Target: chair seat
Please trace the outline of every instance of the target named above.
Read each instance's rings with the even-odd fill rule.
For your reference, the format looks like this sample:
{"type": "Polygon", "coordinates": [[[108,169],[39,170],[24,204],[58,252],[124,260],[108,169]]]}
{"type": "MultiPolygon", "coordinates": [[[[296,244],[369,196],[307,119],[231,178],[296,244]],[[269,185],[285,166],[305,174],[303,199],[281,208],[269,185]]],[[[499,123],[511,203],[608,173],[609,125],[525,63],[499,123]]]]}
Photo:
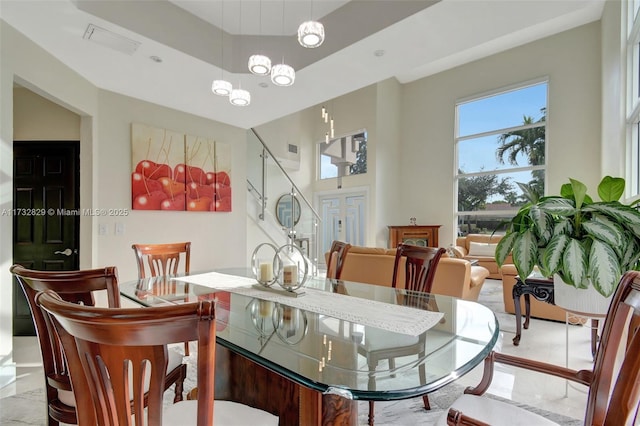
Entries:
{"type": "MultiPolygon", "coordinates": [[[[216,400],[214,403],[214,424],[217,426],[244,426],[248,425],[257,426],[278,426],[279,418],[271,413],[242,404],[229,401],[216,400]]],[[[168,407],[163,414],[163,425],[168,426],[184,426],[197,424],[197,409],[198,405],[196,400],[189,400],[179,402],[168,407]]]]}
{"type": "MultiPolygon", "coordinates": [[[[466,394],[464,394],[455,401],[450,407],[460,411],[465,415],[494,426],[550,426],[558,424],[532,412],[504,402],[484,397],[466,394]]],[[[435,425],[442,426],[447,426],[447,410],[443,414],[435,425]]]]}
{"type": "MultiPolygon", "coordinates": [[[[169,356],[167,368],[167,373],[170,372],[183,363],[183,355],[173,350],[169,350],[168,353],[169,356]]],[[[72,391],[58,390],[58,398],[60,402],[71,407],[75,407],[76,405],[75,399],[72,391]]],[[[147,391],[149,387],[148,381],[145,385],[145,391],[147,391]]]]}
{"type": "Polygon", "coordinates": [[[391,332],[374,327],[365,326],[364,330],[365,338],[362,346],[368,351],[374,351],[384,349],[393,349],[395,348],[411,346],[419,343],[419,339],[417,336],[405,335],[391,332]]]}

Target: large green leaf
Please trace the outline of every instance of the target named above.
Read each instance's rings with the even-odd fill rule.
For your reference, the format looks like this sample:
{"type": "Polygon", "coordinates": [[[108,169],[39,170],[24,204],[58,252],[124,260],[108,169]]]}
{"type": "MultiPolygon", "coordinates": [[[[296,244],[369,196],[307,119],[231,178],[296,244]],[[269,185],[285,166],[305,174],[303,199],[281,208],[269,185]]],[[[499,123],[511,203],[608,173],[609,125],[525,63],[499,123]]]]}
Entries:
{"type": "Polygon", "coordinates": [[[562,219],[556,221],[554,227],[553,231],[553,235],[562,234],[572,235],[574,229],[573,226],[573,222],[570,220],[566,218],[560,218],[562,219]]]}
{"type": "Polygon", "coordinates": [[[539,207],[537,205],[533,205],[529,211],[529,216],[535,224],[536,234],[538,238],[538,244],[545,245],[549,241],[553,234],[553,226],[552,217],[547,213],[539,207]]]}
{"type": "Polygon", "coordinates": [[[513,244],[512,252],[514,263],[520,277],[528,277],[531,273],[537,261],[537,250],[538,248],[537,241],[534,234],[531,230],[529,230],[517,235],[513,244]]]}
{"type": "Polygon", "coordinates": [[[640,259],[640,244],[635,237],[627,237],[627,238],[624,244],[624,251],[621,257],[621,261],[620,262],[622,271],[635,270],[638,266],[638,259],[640,259]]]}
{"type": "Polygon", "coordinates": [[[611,217],[613,220],[626,226],[631,226],[640,227],[640,214],[636,210],[618,203],[613,203],[599,204],[601,203],[589,205],[585,210],[597,211],[611,217]]]}
{"type": "Polygon", "coordinates": [[[544,268],[551,274],[556,273],[561,268],[564,250],[570,239],[568,235],[564,234],[556,234],[550,241],[544,252],[543,261],[544,268]]]}
{"type": "Polygon", "coordinates": [[[588,273],[595,289],[601,294],[606,297],[612,294],[615,289],[622,274],[617,256],[610,246],[598,240],[594,240],[589,254],[589,268],[588,273]]]}
{"type": "Polygon", "coordinates": [[[543,210],[552,215],[567,216],[571,216],[576,213],[576,209],[572,201],[567,199],[556,197],[550,197],[545,199],[539,203],[539,208],[543,210]]]}
{"type": "Polygon", "coordinates": [[[625,184],[625,179],[618,177],[605,176],[600,183],[597,189],[600,199],[605,202],[618,201],[624,192],[625,184]]]}
{"type": "Polygon", "coordinates": [[[621,246],[622,242],[622,235],[617,229],[597,220],[590,220],[582,224],[584,229],[588,234],[597,239],[605,243],[609,246],[621,246]]]}
{"type": "Polygon", "coordinates": [[[587,252],[578,240],[571,238],[567,244],[563,253],[562,266],[563,277],[566,282],[577,287],[583,286],[583,282],[587,275],[587,252]]]}
{"type": "Polygon", "coordinates": [[[511,253],[513,244],[515,240],[518,235],[517,233],[511,233],[504,236],[498,243],[496,247],[495,256],[496,262],[500,268],[509,254],[511,253]]]}
{"type": "Polygon", "coordinates": [[[575,208],[580,209],[584,203],[587,190],[586,185],[579,181],[569,178],[573,192],[575,203],[575,208]]]}

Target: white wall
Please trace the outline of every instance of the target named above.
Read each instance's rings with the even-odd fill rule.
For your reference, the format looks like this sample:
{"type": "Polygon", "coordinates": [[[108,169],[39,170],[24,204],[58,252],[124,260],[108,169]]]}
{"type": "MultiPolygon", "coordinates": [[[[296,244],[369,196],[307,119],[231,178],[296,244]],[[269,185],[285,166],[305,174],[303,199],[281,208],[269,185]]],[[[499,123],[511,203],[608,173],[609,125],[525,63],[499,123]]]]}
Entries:
{"type": "MultiPolygon", "coordinates": [[[[246,266],[249,261],[246,257],[246,163],[245,159],[246,131],[241,129],[98,89],[0,20],[0,138],[0,208],[10,209],[12,205],[13,141],[13,86],[14,80],[31,91],[71,111],[80,117],[78,134],[81,141],[80,209],[99,208],[131,208],[130,186],[131,156],[130,122],[136,121],[200,136],[206,136],[231,145],[233,160],[231,178],[234,187],[232,213],[165,212],[133,212],[127,217],[81,217],[80,268],[114,265],[118,267],[121,280],[129,280],[137,276],[131,244],[135,242],[154,242],[184,240],[192,240],[192,271],[215,267],[246,266]],[[124,224],[124,236],[113,235],[116,220],[124,224]],[[98,223],[108,224],[109,235],[97,236],[98,223]]],[[[12,356],[12,288],[9,268],[12,262],[12,217],[0,215],[0,357],[12,356]]],[[[16,117],[18,123],[28,122],[28,118],[16,117]]],[[[18,111],[30,111],[18,103],[18,111]]]]}
{"type": "MultiPolygon", "coordinates": [[[[13,204],[12,194],[13,154],[13,89],[14,81],[36,93],[66,108],[80,116],[81,164],[80,185],[82,208],[90,208],[92,185],[91,161],[94,132],[90,124],[92,116],[97,114],[97,89],[87,81],[27,39],[3,21],[0,21],[0,197],[0,209],[11,209],[13,204]]],[[[13,289],[9,268],[12,262],[12,220],[10,216],[0,215],[0,357],[11,356],[12,346],[12,311],[13,289]]],[[[81,218],[81,246],[86,248],[80,254],[80,267],[88,267],[92,256],[90,230],[91,221],[87,218],[81,218]]]]}
{"type": "Polygon", "coordinates": [[[403,87],[402,122],[401,181],[412,183],[400,186],[402,211],[401,221],[409,211],[421,221],[441,224],[440,245],[445,246],[453,242],[455,232],[452,214],[454,207],[454,145],[455,103],[459,99],[546,76],[549,80],[547,143],[547,192],[557,193],[561,185],[570,177],[583,181],[593,192],[600,179],[601,160],[601,74],[600,23],[596,22],[495,55],[407,84],[403,87]]]}
{"type": "Polygon", "coordinates": [[[109,235],[98,235],[96,265],[117,265],[121,281],[135,279],[137,275],[136,263],[131,245],[135,243],[157,243],[177,241],[192,241],[191,269],[195,271],[223,267],[247,266],[249,260],[245,258],[246,230],[245,216],[246,212],[246,131],[238,128],[106,91],[99,91],[98,143],[96,150],[99,160],[96,164],[96,208],[105,209],[131,208],[131,123],[136,122],[191,135],[201,136],[228,144],[232,147],[232,159],[231,180],[233,190],[232,197],[232,212],[200,212],[132,211],[126,217],[99,217],[94,227],[94,232],[99,224],[106,224],[109,235]],[[124,235],[115,235],[116,222],[124,225],[124,235]]]}

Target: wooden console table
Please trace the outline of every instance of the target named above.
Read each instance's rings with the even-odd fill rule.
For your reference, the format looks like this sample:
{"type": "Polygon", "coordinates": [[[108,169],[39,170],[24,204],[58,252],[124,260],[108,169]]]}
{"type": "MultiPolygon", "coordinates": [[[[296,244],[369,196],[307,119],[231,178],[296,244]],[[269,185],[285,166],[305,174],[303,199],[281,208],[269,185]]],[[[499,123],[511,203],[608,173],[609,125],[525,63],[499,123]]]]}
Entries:
{"type": "Polygon", "coordinates": [[[405,243],[413,245],[428,247],[439,247],[438,232],[441,225],[408,225],[404,226],[388,226],[389,230],[389,248],[396,248],[399,243],[405,243]]]}

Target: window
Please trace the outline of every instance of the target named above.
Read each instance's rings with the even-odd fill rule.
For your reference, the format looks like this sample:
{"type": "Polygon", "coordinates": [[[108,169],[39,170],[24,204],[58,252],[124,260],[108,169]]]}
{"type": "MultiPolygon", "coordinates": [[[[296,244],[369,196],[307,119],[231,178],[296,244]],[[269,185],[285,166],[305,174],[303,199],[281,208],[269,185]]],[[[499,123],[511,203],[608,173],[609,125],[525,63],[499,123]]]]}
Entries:
{"type": "Polygon", "coordinates": [[[521,205],[527,202],[519,183],[525,184],[542,196],[545,188],[547,83],[543,81],[460,102],[456,106],[456,176],[457,202],[456,217],[458,234],[504,232],[501,226],[504,220],[513,216],[521,205]]]}
{"type": "Polygon", "coordinates": [[[627,73],[628,77],[627,92],[627,111],[626,115],[627,123],[627,131],[628,155],[629,161],[627,175],[627,180],[630,192],[629,195],[633,197],[640,195],[640,15],[638,12],[640,5],[640,0],[629,1],[627,32],[627,73]]]}
{"type": "Polygon", "coordinates": [[[360,132],[347,136],[330,140],[328,143],[323,142],[319,143],[320,173],[320,179],[340,178],[344,176],[367,173],[367,134],[365,130],[360,132]]]}

